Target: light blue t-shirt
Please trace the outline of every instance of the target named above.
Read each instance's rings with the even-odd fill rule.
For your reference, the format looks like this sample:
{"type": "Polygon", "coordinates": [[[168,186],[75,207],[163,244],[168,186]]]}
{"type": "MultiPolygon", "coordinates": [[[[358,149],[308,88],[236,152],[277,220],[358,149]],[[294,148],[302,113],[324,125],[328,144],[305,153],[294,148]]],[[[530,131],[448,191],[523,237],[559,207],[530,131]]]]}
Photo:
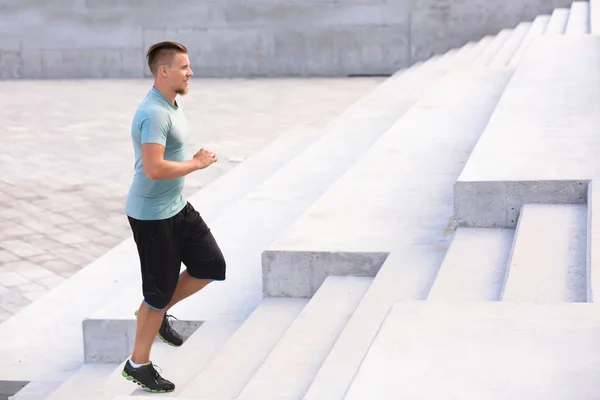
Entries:
{"type": "Polygon", "coordinates": [[[187,202],[183,195],[184,177],[168,180],[152,180],[145,174],[142,156],[142,143],[157,143],[165,146],[164,159],[167,160],[181,162],[189,159],[187,149],[187,144],[189,135],[187,121],[181,108],[171,103],[153,86],[136,111],[132,124],[131,131],[135,159],[134,170],[134,177],[126,201],[125,211],[128,216],[140,220],[157,220],[170,218],[182,210],[187,202]]]}

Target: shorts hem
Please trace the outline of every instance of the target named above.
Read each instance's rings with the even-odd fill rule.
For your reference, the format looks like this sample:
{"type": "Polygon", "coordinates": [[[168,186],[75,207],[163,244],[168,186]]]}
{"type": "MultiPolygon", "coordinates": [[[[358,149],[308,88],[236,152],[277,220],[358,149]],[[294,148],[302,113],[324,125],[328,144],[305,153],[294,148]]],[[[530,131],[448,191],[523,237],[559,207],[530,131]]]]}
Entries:
{"type": "Polygon", "coordinates": [[[144,303],[152,309],[158,311],[162,311],[166,309],[166,306],[162,308],[158,308],[153,306],[150,304],[144,299],[144,303]]]}
{"type": "Polygon", "coordinates": [[[193,278],[196,279],[201,280],[220,281],[225,281],[226,279],[225,277],[221,277],[207,276],[201,277],[197,276],[189,271],[189,269],[187,269],[188,274],[193,278]]]}

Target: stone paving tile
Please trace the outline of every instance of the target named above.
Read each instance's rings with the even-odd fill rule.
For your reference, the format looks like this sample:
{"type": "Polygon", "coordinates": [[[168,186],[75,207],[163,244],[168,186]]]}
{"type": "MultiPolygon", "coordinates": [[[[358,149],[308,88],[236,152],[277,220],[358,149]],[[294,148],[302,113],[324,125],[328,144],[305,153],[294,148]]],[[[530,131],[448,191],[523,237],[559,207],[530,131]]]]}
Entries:
{"type": "MultiPolygon", "coordinates": [[[[132,147],[130,139],[130,124],[136,107],[152,85],[150,80],[0,81],[0,123],[3,140],[0,149],[0,322],[37,299],[131,235],[127,219],[122,210],[132,176],[132,147]]],[[[217,153],[220,161],[208,169],[189,175],[186,179],[185,194],[189,196],[264,147],[277,137],[288,132],[321,126],[382,82],[382,78],[326,79],[248,79],[226,80],[193,78],[188,96],[179,98],[190,124],[190,153],[206,146],[217,153]]]]}

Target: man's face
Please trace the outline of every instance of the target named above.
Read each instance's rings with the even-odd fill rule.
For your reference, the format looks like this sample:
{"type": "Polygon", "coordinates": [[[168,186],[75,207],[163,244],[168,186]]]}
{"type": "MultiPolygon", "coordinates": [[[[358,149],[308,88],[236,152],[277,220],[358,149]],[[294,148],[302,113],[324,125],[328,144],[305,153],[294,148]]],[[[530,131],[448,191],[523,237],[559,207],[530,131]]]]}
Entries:
{"type": "Polygon", "coordinates": [[[178,95],[187,95],[189,79],[194,75],[190,67],[190,63],[188,55],[184,53],[176,53],[173,57],[171,68],[167,67],[169,85],[178,95]]]}

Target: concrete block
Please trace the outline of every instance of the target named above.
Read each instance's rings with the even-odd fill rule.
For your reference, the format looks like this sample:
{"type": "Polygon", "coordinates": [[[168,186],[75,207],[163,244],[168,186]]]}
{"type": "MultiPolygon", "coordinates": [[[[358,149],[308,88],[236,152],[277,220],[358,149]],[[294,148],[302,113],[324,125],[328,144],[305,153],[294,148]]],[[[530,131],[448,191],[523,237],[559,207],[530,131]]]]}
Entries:
{"type": "Polygon", "coordinates": [[[586,203],[588,181],[552,180],[531,180],[525,179],[521,181],[477,180],[462,179],[462,175],[455,183],[455,199],[456,225],[467,227],[506,228],[514,229],[517,225],[519,214],[522,206],[527,203],[582,204],[586,203]]]}
{"type": "Polygon", "coordinates": [[[587,208],[583,205],[565,205],[527,204],[522,207],[509,265],[507,269],[501,297],[502,301],[543,303],[544,302],[585,302],[587,298],[586,253],[587,237],[587,208]]]}
{"type": "Polygon", "coordinates": [[[588,34],[590,33],[590,5],[588,1],[574,1],[572,4],[569,15],[569,18],[565,28],[565,34],[573,34],[577,35],[588,34]]]}
{"type": "Polygon", "coordinates": [[[600,34],[600,0],[589,0],[590,14],[590,33],[594,35],[600,34]]]}
{"type": "Polygon", "coordinates": [[[514,28],[518,23],[531,21],[540,14],[548,14],[558,7],[569,7],[573,1],[565,0],[536,0],[524,2],[518,1],[501,2],[482,0],[469,0],[461,1],[459,6],[454,0],[421,0],[414,2],[411,14],[411,61],[426,59],[432,55],[460,45],[470,39],[490,35],[495,35],[502,30],[514,28]]]}
{"type": "Polygon", "coordinates": [[[279,340],[304,308],[309,301],[305,299],[265,299],[236,332],[231,337],[221,350],[217,353],[191,382],[185,386],[180,395],[192,398],[221,399],[234,399],[241,391],[265,360],[279,340]]]}
{"type": "Polygon", "coordinates": [[[564,34],[569,18],[570,12],[570,8],[557,8],[552,12],[550,20],[544,34],[547,35],[559,35],[564,34]]]}
{"type": "Polygon", "coordinates": [[[367,253],[355,252],[351,253],[345,252],[299,252],[271,249],[262,254],[263,274],[263,290],[268,296],[277,297],[287,297],[308,298],[313,296],[328,276],[333,275],[354,275],[375,276],[383,264],[389,253],[385,252],[371,252],[367,253]]]}
{"type": "Polygon", "coordinates": [[[397,399],[402,398],[435,400],[452,398],[469,399],[559,399],[580,400],[594,398],[600,389],[600,383],[596,378],[600,355],[595,349],[599,346],[600,310],[597,305],[567,303],[548,305],[507,304],[503,302],[448,303],[427,301],[414,303],[398,303],[390,311],[344,400],[373,398],[382,399],[397,399]]]}
{"type": "Polygon", "coordinates": [[[371,283],[371,277],[328,277],[321,287],[273,349],[265,361],[236,399],[243,400],[282,398],[300,398],[305,393],[317,372],[371,283]]]}
{"type": "Polygon", "coordinates": [[[506,229],[464,228],[459,228],[456,232],[453,240],[427,299],[434,301],[496,301],[500,299],[500,295],[504,282],[515,231],[506,229]]]}
{"type": "Polygon", "coordinates": [[[587,207],[587,269],[586,273],[587,279],[587,302],[594,302],[600,295],[600,258],[597,253],[600,249],[600,183],[596,180],[592,180],[589,185],[587,207]]]}
{"type": "Polygon", "coordinates": [[[337,267],[344,271],[363,265],[373,271],[378,270],[387,253],[404,241],[433,241],[443,249],[448,237],[440,238],[436,234],[446,231],[448,225],[452,226],[452,186],[485,126],[511,76],[511,70],[473,69],[457,69],[440,81],[418,102],[405,113],[334,185],[279,238],[266,249],[263,258],[263,289],[268,296],[296,295],[310,291],[315,271],[335,271],[337,267]]]}
{"type": "Polygon", "coordinates": [[[526,203],[586,203],[588,181],[600,174],[600,165],[595,162],[595,150],[600,150],[600,139],[597,134],[597,127],[600,123],[600,115],[597,111],[600,100],[600,77],[596,72],[600,59],[600,39],[594,36],[542,36],[535,39],[503,94],[485,130],[471,155],[455,185],[455,201],[457,224],[461,226],[496,227],[515,228],[519,208],[526,203]],[[539,102],[531,102],[532,98],[545,99],[539,102]]]}
{"type": "MultiPolygon", "coordinates": [[[[82,327],[85,333],[83,343],[84,363],[119,363],[126,359],[133,351],[136,329],[136,320],[134,317],[129,319],[87,318],[82,321],[82,327]],[[119,332],[119,335],[107,334],[108,333],[119,332]]],[[[203,321],[191,320],[182,320],[178,319],[171,322],[174,327],[186,340],[202,325],[203,321]]]]}
{"type": "Polygon", "coordinates": [[[303,398],[314,400],[343,400],[345,395],[378,331],[389,309],[395,302],[426,299],[444,256],[443,252],[432,251],[431,245],[418,245],[410,243],[399,248],[390,255],[368,290],[340,335],[303,398]]]}

